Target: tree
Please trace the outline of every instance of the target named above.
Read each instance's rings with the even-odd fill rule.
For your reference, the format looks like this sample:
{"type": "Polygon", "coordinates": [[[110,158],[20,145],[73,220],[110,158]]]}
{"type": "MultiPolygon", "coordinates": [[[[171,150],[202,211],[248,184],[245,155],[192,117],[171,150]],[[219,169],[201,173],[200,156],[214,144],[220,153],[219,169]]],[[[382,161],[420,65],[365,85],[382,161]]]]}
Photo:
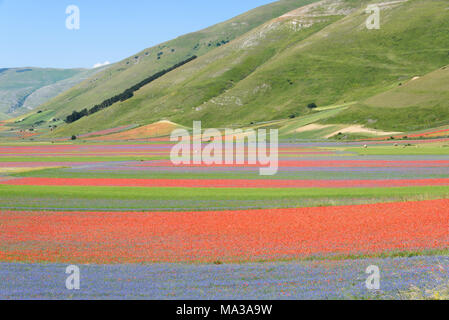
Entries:
{"type": "MultiPolygon", "coordinates": [[[[198,58],[195,55],[183,61],[182,61],[167,69],[165,69],[145,79],[131,87],[119,94],[110,98],[95,106],[88,110],[87,107],[80,112],[75,111],[70,115],[67,116],[65,122],[70,123],[74,122],[86,116],[91,115],[104,109],[107,108],[120,101],[123,102],[133,97],[135,92],[144,86],[154,81],[168,73],[198,58]]],[[[164,54],[161,51],[160,54],[164,54]]],[[[160,59],[160,55],[159,55],[158,59],[160,59]]]]}
{"type": "Polygon", "coordinates": [[[73,141],[77,139],[78,138],[74,135],[72,135],[71,140],[73,141]]]}
{"type": "Polygon", "coordinates": [[[316,109],[318,106],[317,107],[316,103],[310,103],[307,107],[310,109],[316,109]]]}

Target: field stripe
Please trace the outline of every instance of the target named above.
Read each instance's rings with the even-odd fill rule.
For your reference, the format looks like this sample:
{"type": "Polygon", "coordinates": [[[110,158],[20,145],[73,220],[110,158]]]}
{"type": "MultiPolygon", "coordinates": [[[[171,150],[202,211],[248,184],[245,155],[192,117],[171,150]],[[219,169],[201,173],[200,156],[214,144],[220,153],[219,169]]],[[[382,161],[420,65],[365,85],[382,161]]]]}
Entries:
{"type": "Polygon", "coordinates": [[[251,180],[229,179],[132,179],[80,178],[50,178],[29,177],[0,181],[1,185],[32,186],[92,186],[115,187],[172,187],[195,188],[366,188],[389,187],[433,186],[445,186],[449,185],[449,179],[414,179],[360,180],[251,180]]]}
{"type": "Polygon", "coordinates": [[[153,212],[137,213],[127,212],[119,213],[113,212],[103,213],[93,212],[81,213],[59,212],[22,212],[2,211],[0,215],[0,261],[11,262],[115,263],[192,262],[209,262],[220,261],[227,262],[290,259],[314,256],[325,256],[337,254],[370,254],[394,251],[443,249],[449,247],[449,200],[434,200],[429,201],[350,206],[213,212],[186,212],[174,213],[153,212]]]}
{"type": "MultiPolygon", "coordinates": [[[[380,168],[407,167],[411,168],[434,167],[449,167],[449,160],[420,160],[416,161],[388,160],[332,160],[280,160],[278,164],[281,167],[287,167],[328,168],[338,167],[347,168],[369,168],[376,167],[380,168]]],[[[169,160],[154,160],[156,161],[147,162],[135,165],[138,167],[202,167],[210,168],[217,167],[227,167],[231,168],[236,167],[246,167],[250,168],[257,167],[265,167],[258,164],[236,164],[232,165],[228,164],[215,164],[206,166],[203,164],[194,164],[178,166],[173,165],[169,160]]]]}

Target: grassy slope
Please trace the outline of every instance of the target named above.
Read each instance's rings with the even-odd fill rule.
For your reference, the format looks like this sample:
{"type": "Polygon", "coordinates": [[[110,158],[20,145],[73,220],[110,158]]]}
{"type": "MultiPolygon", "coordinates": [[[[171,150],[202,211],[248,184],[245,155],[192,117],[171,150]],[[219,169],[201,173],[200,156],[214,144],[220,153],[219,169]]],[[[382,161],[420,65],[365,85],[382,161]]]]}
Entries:
{"type": "MultiPolygon", "coordinates": [[[[220,116],[251,120],[268,120],[297,112],[306,113],[305,105],[312,101],[325,105],[341,102],[357,100],[382,90],[401,79],[435,69],[448,63],[449,39],[446,32],[449,22],[449,10],[442,10],[448,6],[446,1],[418,1],[407,3],[383,13],[383,23],[380,32],[366,30],[363,26],[365,16],[357,13],[348,18],[338,22],[300,43],[296,47],[290,48],[271,61],[260,68],[252,75],[240,83],[227,94],[242,97],[244,107],[231,108],[224,114],[220,111],[220,116]],[[244,98],[245,93],[263,83],[270,85],[273,89],[263,94],[254,95],[244,98]],[[287,80],[293,81],[294,85],[290,86],[287,80]],[[416,52],[411,52],[409,48],[416,48],[416,52]]],[[[211,112],[204,114],[213,123],[219,121],[212,111],[217,108],[211,107],[211,112]]]]}
{"type": "Polygon", "coordinates": [[[184,59],[195,54],[201,56],[217,47],[217,43],[224,41],[230,41],[265,22],[300,6],[318,0],[282,0],[250,11],[230,20],[200,31],[188,34],[140,52],[115,64],[109,68],[77,86],[43,106],[43,110],[56,110],[56,117],[63,117],[73,111],[91,107],[114,95],[119,93],[147,77],[184,59]],[[158,60],[158,58],[159,52],[163,53],[158,60]]]}
{"type": "Polygon", "coordinates": [[[232,97],[223,99],[221,95],[229,90],[251,75],[261,66],[289,47],[298,43],[340,18],[338,17],[314,18],[321,21],[312,27],[296,32],[292,30],[291,20],[279,22],[270,21],[246,34],[232,42],[205,55],[183,67],[144,87],[131,99],[123,103],[118,103],[104,111],[79,121],[55,133],[63,137],[74,132],[81,133],[91,131],[99,126],[103,128],[112,127],[126,123],[146,124],[165,118],[169,118],[186,125],[191,124],[191,119],[199,119],[208,120],[204,110],[198,112],[196,108],[204,108],[203,104],[213,99],[211,103],[215,106],[213,113],[217,117],[224,120],[217,111],[217,105],[222,103],[233,105],[239,102],[232,97]]]}
{"type": "MultiPolygon", "coordinates": [[[[57,133],[64,136],[130,123],[146,124],[165,118],[187,125],[193,120],[201,119],[208,126],[247,125],[251,122],[285,118],[292,113],[301,114],[310,113],[305,106],[313,100],[320,106],[362,100],[391,88],[400,82],[419,74],[428,73],[448,63],[449,39],[446,31],[449,25],[449,11],[445,0],[412,0],[395,7],[382,10],[382,26],[380,30],[368,30],[364,27],[367,16],[360,10],[343,19],[342,16],[328,18],[323,22],[295,33],[289,26],[290,20],[275,25],[269,23],[256,29],[237,40],[202,57],[190,64],[173,72],[140,90],[134,98],[64,128],[57,133]],[[260,33],[265,33],[264,38],[260,39],[260,33]],[[248,42],[255,42],[249,47],[248,42]]],[[[346,0],[344,5],[359,8],[365,5],[366,1],[346,0]]]]}
{"type": "Polygon", "coordinates": [[[0,112],[7,113],[10,109],[17,108],[15,114],[26,113],[28,110],[22,107],[34,107],[38,105],[31,101],[26,102],[37,90],[47,87],[56,86],[52,94],[43,97],[38,101],[44,101],[42,98],[47,99],[53,97],[63,91],[66,87],[61,87],[57,86],[58,83],[72,79],[72,83],[80,82],[83,78],[82,76],[87,74],[92,71],[80,69],[54,69],[32,68],[12,68],[4,71],[0,73],[0,112]]]}
{"type": "Polygon", "coordinates": [[[369,127],[386,129],[396,131],[403,131],[407,132],[449,124],[449,67],[432,72],[417,80],[409,81],[386,92],[374,96],[353,107],[349,110],[327,120],[328,123],[357,123],[365,125],[369,127]]]}

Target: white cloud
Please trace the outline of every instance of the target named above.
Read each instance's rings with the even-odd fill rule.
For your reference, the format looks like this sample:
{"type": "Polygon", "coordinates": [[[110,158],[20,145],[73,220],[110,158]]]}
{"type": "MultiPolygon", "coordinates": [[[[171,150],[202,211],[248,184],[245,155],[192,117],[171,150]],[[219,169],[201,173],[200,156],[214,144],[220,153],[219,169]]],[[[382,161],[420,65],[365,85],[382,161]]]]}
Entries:
{"type": "Polygon", "coordinates": [[[105,63],[96,63],[93,67],[94,69],[97,68],[105,66],[110,64],[110,62],[108,61],[103,62],[105,63]]]}

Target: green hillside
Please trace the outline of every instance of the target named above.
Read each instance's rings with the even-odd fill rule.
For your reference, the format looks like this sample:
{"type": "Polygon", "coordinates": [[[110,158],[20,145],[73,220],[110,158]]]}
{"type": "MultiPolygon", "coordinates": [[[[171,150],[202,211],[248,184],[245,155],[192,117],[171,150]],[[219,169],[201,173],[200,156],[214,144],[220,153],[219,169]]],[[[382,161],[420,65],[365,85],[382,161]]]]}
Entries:
{"type": "MultiPolygon", "coordinates": [[[[200,119],[208,126],[247,126],[252,123],[305,115],[315,113],[306,107],[311,101],[323,106],[363,100],[385,91],[417,75],[429,73],[449,63],[449,36],[449,13],[447,0],[411,0],[381,7],[382,25],[380,30],[369,30],[364,26],[368,15],[363,12],[368,1],[346,0],[327,0],[286,17],[272,20],[252,30],[243,36],[200,57],[196,60],[168,74],[138,91],[133,98],[59,129],[54,135],[64,136],[133,123],[143,125],[163,119],[167,119],[185,125],[200,119]]],[[[338,118],[332,118],[337,123],[358,122],[344,117],[358,106],[354,106],[341,112],[338,118]]],[[[380,121],[378,129],[396,129],[388,126],[383,127],[380,121]]]]}
{"type": "Polygon", "coordinates": [[[146,78],[187,58],[194,55],[200,56],[224,45],[245,33],[260,25],[293,9],[318,0],[282,0],[252,10],[228,21],[224,22],[203,30],[185,35],[140,52],[111,66],[105,71],[96,75],[46,104],[40,109],[54,111],[53,116],[61,118],[75,110],[79,111],[85,108],[89,108],[125,90],[146,78]]]}
{"type": "Polygon", "coordinates": [[[54,69],[32,68],[6,68],[0,70],[0,112],[5,114],[18,115],[28,112],[43,103],[82,81],[93,74],[95,70],[71,69],[54,69]]]}
{"type": "Polygon", "coordinates": [[[448,124],[449,122],[449,67],[445,67],[421,77],[406,81],[388,91],[367,99],[346,111],[326,120],[326,123],[356,123],[364,125],[368,127],[407,132],[430,128],[448,124]]]}
{"type": "MultiPolygon", "coordinates": [[[[201,109],[202,104],[212,99],[219,98],[221,94],[237,85],[261,66],[289,47],[300,42],[343,16],[338,14],[342,10],[341,6],[327,11],[325,2],[322,6],[312,7],[305,17],[292,18],[274,19],[254,29],[230,43],[220,47],[200,57],[196,60],[170,73],[138,91],[133,98],[123,103],[119,103],[99,113],[78,121],[57,131],[56,135],[64,136],[73,132],[88,132],[98,128],[106,128],[127,123],[145,124],[165,118],[169,118],[187,125],[201,113],[197,110],[201,109]],[[304,23],[314,24],[309,27],[294,29],[293,21],[304,19],[304,23]]],[[[220,119],[220,115],[213,111],[220,119]]]]}

